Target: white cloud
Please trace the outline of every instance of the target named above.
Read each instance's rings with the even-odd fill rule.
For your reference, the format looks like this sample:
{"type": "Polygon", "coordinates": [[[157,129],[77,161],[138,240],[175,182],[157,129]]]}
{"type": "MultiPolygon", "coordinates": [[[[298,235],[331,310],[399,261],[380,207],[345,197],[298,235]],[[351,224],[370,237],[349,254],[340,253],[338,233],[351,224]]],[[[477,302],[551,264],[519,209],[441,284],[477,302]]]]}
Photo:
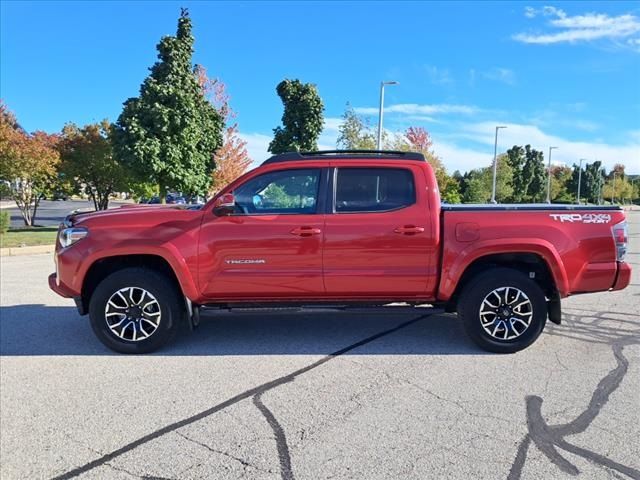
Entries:
{"type": "Polygon", "coordinates": [[[425,69],[430,80],[432,84],[439,85],[450,85],[454,83],[454,81],[449,70],[445,68],[441,68],[434,66],[426,65],[425,69]]]}
{"type": "Polygon", "coordinates": [[[256,133],[240,133],[239,135],[241,139],[247,142],[246,148],[250,158],[253,159],[252,168],[258,165],[271,156],[271,155],[268,151],[268,147],[273,137],[267,135],[256,133]]]}
{"type": "MultiPolygon", "coordinates": [[[[468,105],[446,104],[397,104],[384,107],[384,114],[395,113],[410,115],[420,115],[449,114],[459,114],[470,115],[478,112],[480,110],[477,107],[468,105]]],[[[355,112],[362,115],[378,115],[378,107],[355,107],[355,112]]]]}
{"type": "Polygon", "coordinates": [[[407,121],[419,122],[438,123],[442,123],[441,121],[434,118],[434,117],[423,115],[409,115],[405,117],[407,121]]]}
{"type": "Polygon", "coordinates": [[[470,148],[462,147],[453,143],[439,141],[437,136],[433,137],[434,143],[433,149],[435,153],[442,161],[449,174],[452,174],[456,169],[463,173],[469,170],[489,166],[493,158],[493,152],[491,149],[483,150],[482,149],[476,150],[470,148]]]}
{"type": "Polygon", "coordinates": [[[496,81],[501,82],[508,85],[515,85],[516,81],[515,73],[511,70],[507,68],[496,67],[486,71],[479,73],[483,78],[496,81]]]}
{"type": "MultiPolygon", "coordinates": [[[[253,162],[250,168],[254,168],[259,165],[265,160],[273,155],[268,151],[268,147],[273,137],[259,133],[240,133],[240,138],[247,142],[247,151],[253,162]]],[[[343,119],[335,118],[327,118],[325,121],[325,127],[318,141],[318,148],[321,150],[335,150],[339,123],[343,119]]]]}
{"type": "MultiPolygon", "coordinates": [[[[505,125],[509,128],[500,131],[498,147],[498,152],[503,152],[512,146],[529,144],[543,152],[546,159],[549,146],[559,147],[553,153],[553,163],[571,165],[584,157],[589,163],[599,159],[607,169],[611,169],[615,163],[625,163],[630,174],[640,173],[640,129],[627,132],[627,143],[618,145],[607,144],[603,141],[575,141],[549,134],[536,125],[510,123],[502,121],[485,121],[452,125],[451,131],[456,133],[440,134],[432,134],[435,153],[439,156],[450,173],[456,170],[463,172],[476,168],[490,166],[493,156],[493,152],[495,125],[505,125]]],[[[255,167],[272,155],[267,150],[271,136],[258,133],[247,133],[239,135],[247,142],[247,148],[255,167]]],[[[335,150],[340,118],[325,119],[325,127],[319,139],[319,150],[335,150]]],[[[396,132],[386,131],[391,135],[396,132]]]]}
{"type": "Polygon", "coordinates": [[[615,16],[599,13],[589,13],[582,15],[569,16],[563,10],[550,6],[546,6],[541,9],[537,9],[530,7],[525,7],[525,17],[534,18],[540,15],[547,18],[547,24],[557,30],[546,33],[519,33],[513,36],[515,40],[530,44],[548,44],[586,42],[602,39],[617,40],[626,38],[627,46],[640,51],[640,37],[636,37],[640,30],[640,19],[633,14],[626,14],[615,16]]]}
{"type": "Polygon", "coordinates": [[[472,69],[469,70],[469,84],[472,88],[473,87],[475,86],[476,78],[476,70],[472,68],[472,69]]]}
{"type": "Polygon", "coordinates": [[[453,135],[459,139],[467,140],[486,145],[488,152],[492,149],[494,142],[495,125],[505,125],[509,128],[500,131],[499,142],[499,151],[504,151],[514,145],[531,144],[533,148],[542,150],[546,158],[549,146],[559,147],[552,153],[554,161],[571,165],[583,157],[589,162],[600,160],[609,170],[616,163],[625,163],[630,173],[640,171],[640,142],[630,131],[628,143],[620,145],[608,144],[602,141],[587,142],[570,140],[549,134],[534,125],[514,124],[492,121],[461,125],[457,131],[464,132],[453,135]]]}
{"type": "Polygon", "coordinates": [[[324,130],[327,131],[337,131],[344,121],[344,119],[340,117],[326,117],[328,118],[324,118],[324,130]]]}

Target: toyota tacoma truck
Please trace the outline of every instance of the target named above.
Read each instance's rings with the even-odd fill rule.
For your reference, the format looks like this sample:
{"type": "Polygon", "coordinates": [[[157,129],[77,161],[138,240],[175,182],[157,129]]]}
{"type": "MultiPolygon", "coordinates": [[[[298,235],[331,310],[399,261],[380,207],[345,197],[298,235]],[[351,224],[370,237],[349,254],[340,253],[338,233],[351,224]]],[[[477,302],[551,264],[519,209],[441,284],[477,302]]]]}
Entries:
{"type": "Polygon", "coordinates": [[[113,350],[125,353],[153,352],[172,338],[182,320],[195,327],[205,309],[315,305],[387,305],[394,302],[416,305],[430,304],[458,314],[471,340],[490,352],[516,352],[529,346],[539,337],[547,321],[561,323],[560,299],[575,294],[624,289],[630,282],[631,268],[624,260],[628,238],[624,212],[618,206],[536,205],[442,205],[433,169],[420,153],[376,151],[333,151],[276,155],[234,181],[202,207],[146,205],[69,215],[60,227],[55,254],[55,272],[49,278],[50,288],[64,297],[73,298],[81,315],[88,314],[92,328],[100,341],[113,350]]]}

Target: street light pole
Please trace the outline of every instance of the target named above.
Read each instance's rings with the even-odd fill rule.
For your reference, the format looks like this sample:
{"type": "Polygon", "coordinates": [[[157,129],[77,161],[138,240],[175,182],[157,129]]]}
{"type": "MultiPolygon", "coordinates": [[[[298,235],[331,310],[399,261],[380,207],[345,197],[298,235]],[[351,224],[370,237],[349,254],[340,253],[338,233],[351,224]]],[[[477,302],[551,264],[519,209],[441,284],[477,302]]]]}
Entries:
{"type": "Polygon", "coordinates": [[[604,182],[604,173],[602,169],[598,170],[598,198],[595,199],[598,201],[598,205],[602,205],[602,185],[604,182]]]}
{"type": "Polygon", "coordinates": [[[498,130],[508,128],[505,126],[496,126],[495,129],[494,155],[493,166],[493,182],[491,202],[493,204],[497,204],[496,197],[496,188],[497,166],[497,146],[498,130]]]}
{"type": "Polygon", "coordinates": [[[551,202],[550,196],[551,178],[551,153],[553,149],[557,149],[559,147],[551,146],[549,148],[548,169],[547,175],[548,177],[547,194],[546,203],[550,204],[551,202]]]}
{"type": "Polygon", "coordinates": [[[578,206],[580,204],[581,186],[581,182],[582,162],[587,159],[582,159],[582,157],[579,161],[579,174],[578,185],[577,198],[577,202],[578,206]]]}
{"type": "Polygon", "coordinates": [[[382,81],[380,87],[380,97],[379,112],[378,127],[377,146],[377,150],[381,150],[382,144],[382,136],[383,120],[384,98],[384,89],[385,85],[396,85],[400,82],[394,81],[382,81]]]}
{"type": "Polygon", "coordinates": [[[616,178],[617,172],[614,171],[613,173],[613,177],[612,194],[612,205],[615,201],[615,192],[616,178]]]}

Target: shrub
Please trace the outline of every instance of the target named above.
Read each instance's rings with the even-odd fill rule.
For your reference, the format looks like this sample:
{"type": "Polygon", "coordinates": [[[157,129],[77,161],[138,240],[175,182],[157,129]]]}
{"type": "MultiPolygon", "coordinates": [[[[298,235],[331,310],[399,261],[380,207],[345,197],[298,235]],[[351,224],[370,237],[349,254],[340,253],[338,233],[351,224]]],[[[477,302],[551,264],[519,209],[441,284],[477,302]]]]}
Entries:
{"type": "Polygon", "coordinates": [[[9,228],[10,224],[10,217],[9,212],[5,210],[6,211],[0,211],[0,234],[2,234],[6,233],[9,228]]]}

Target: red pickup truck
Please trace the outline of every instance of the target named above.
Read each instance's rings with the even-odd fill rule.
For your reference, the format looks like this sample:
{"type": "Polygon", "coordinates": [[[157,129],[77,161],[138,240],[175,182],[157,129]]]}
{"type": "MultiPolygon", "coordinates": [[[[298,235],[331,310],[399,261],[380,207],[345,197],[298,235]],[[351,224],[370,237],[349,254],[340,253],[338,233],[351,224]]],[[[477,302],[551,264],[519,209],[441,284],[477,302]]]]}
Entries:
{"type": "Polygon", "coordinates": [[[420,153],[368,151],[295,153],[276,155],[232,183],[204,206],[135,206],[67,217],[60,227],[55,256],[56,272],[49,277],[50,287],[61,296],[73,298],[81,315],[88,314],[95,334],[108,348],[128,354],[154,351],[173,337],[181,319],[197,326],[202,309],[253,306],[336,304],[385,305],[394,302],[437,305],[461,317],[467,333],[480,347],[493,352],[516,352],[534,343],[548,320],[561,323],[560,299],[574,294],[621,289],[629,285],[631,268],[624,260],[627,243],[627,226],[622,209],[610,206],[538,205],[442,205],[433,170],[420,153]]]}

